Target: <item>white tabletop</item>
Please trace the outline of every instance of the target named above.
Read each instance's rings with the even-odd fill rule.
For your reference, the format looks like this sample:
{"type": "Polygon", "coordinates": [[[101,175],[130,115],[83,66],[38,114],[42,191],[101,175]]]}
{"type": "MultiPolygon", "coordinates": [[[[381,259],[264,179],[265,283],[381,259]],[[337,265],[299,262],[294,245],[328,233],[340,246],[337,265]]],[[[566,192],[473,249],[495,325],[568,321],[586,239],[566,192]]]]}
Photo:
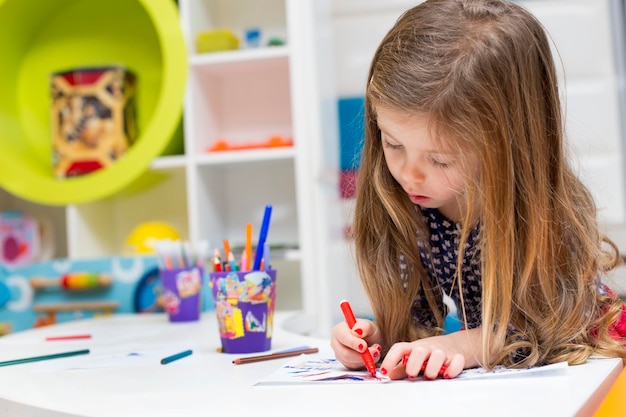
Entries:
{"type": "MultiPolygon", "coordinates": [[[[259,386],[255,384],[288,362],[289,358],[242,365],[232,365],[233,358],[245,356],[217,353],[220,344],[214,313],[204,313],[200,321],[192,323],[169,323],[164,314],[120,315],[71,322],[16,333],[0,338],[0,361],[88,348],[92,351],[87,355],[0,367],[0,416],[151,416],[242,416],[251,411],[254,417],[290,415],[306,416],[335,415],[371,416],[413,414],[425,416],[560,416],[591,415],[621,371],[622,364],[620,359],[594,359],[583,365],[569,367],[566,372],[550,376],[519,376],[476,380],[396,381],[384,384],[337,384],[317,383],[302,385],[259,386]],[[158,360],[138,366],[129,366],[116,362],[115,352],[148,351],[173,353],[189,348],[193,349],[193,355],[167,365],[161,365],[158,360]],[[46,343],[45,336],[90,333],[92,339],[46,343]]],[[[284,329],[298,317],[296,312],[280,312],[276,314],[272,351],[307,345],[318,347],[322,358],[333,358],[328,340],[303,336],[284,329]]]]}

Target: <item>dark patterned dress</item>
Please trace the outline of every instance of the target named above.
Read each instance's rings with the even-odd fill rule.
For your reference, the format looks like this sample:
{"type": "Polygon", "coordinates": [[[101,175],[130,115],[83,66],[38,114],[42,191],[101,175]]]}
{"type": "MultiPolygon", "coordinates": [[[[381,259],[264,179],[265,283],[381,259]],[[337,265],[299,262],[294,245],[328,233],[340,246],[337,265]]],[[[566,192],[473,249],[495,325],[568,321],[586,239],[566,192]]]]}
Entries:
{"type": "MultiPolygon", "coordinates": [[[[456,271],[460,236],[460,224],[451,221],[446,218],[436,209],[419,208],[430,230],[429,246],[421,240],[417,241],[422,264],[431,281],[442,316],[446,316],[449,309],[444,304],[443,300],[444,294],[448,295],[453,301],[458,311],[458,316],[463,322],[463,314],[460,300],[459,285],[454,283],[454,275],[456,271]]],[[[468,328],[473,328],[481,326],[481,282],[479,238],[478,224],[470,233],[465,249],[462,274],[462,285],[468,328]]],[[[412,312],[413,319],[423,327],[432,328],[437,326],[436,319],[429,307],[425,294],[422,290],[414,301],[412,312]]],[[[406,284],[407,277],[405,261],[401,260],[401,275],[406,284]]]]}

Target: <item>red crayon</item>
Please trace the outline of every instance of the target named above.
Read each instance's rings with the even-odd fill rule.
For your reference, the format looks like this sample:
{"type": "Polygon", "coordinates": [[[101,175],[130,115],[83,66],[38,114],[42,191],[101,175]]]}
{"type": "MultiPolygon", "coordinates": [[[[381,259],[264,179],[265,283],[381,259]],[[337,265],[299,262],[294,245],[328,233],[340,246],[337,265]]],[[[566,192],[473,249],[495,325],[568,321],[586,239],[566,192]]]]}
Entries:
{"type": "Polygon", "coordinates": [[[74,335],[53,336],[46,337],[45,341],[52,341],[69,340],[88,339],[92,338],[90,334],[78,334],[74,335]]]}
{"type": "Polygon", "coordinates": [[[214,251],[213,264],[213,268],[214,272],[222,272],[222,268],[221,257],[218,249],[216,247],[214,251]]]}
{"type": "MultiPolygon", "coordinates": [[[[348,301],[344,300],[340,302],[340,307],[342,311],[346,321],[346,322],[351,330],[356,323],[356,319],[350,305],[348,301]]],[[[372,356],[368,348],[366,348],[361,354],[364,363],[367,369],[372,376],[376,378],[376,366],[372,356]]]]}

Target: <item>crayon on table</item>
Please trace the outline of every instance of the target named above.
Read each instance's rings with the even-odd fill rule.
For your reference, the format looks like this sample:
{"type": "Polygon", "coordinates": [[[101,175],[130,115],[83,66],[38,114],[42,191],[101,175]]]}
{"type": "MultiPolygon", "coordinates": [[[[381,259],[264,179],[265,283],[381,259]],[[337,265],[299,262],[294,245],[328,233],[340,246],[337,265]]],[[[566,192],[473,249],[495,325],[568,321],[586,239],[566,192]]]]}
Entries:
{"type": "MultiPolygon", "coordinates": [[[[356,319],[350,305],[348,301],[344,300],[339,304],[345,318],[347,325],[351,330],[356,323],[356,319]]],[[[366,348],[361,354],[364,363],[369,373],[374,377],[376,377],[376,366],[372,356],[367,346],[366,348]]]]}
{"type": "Polygon", "coordinates": [[[269,354],[247,357],[242,358],[238,358],[232,361],[233,364],[243,364],[264,361],[283,358],[301,355],[306,354],[317,353],[319,348],[304,348],[302,349],[297,349],[284,351],[280,352],[276,352],[269,354]]]}
{"type": "Polygon", "coordinates": [[[191,350],[187,350],[180,352],[170,356],[164,357],[166,358],[161,359],[161,364],[165,365],[175,361],[191,355],[194,352],[191,350]]]}
{"type": "Polygon", "coordinates": [[[19,359],[4,361],[0,362],[0,366],[6,366],[27,363],[31,362],[61,358],[79,355],[87,354],[91,351],[88,349],[81,349],[83,350],[72,351],[53,354],[44,355],[40,356],[23,358],[19,359]]]}
{"type": "Polygon", "coordinates": [[[47,341],[53,341],[72,340],[89,339],[92,337],[91,334],[76,334],[74,335],[67,335],[53,336],[49,336],[44,339],[47,341]]]}

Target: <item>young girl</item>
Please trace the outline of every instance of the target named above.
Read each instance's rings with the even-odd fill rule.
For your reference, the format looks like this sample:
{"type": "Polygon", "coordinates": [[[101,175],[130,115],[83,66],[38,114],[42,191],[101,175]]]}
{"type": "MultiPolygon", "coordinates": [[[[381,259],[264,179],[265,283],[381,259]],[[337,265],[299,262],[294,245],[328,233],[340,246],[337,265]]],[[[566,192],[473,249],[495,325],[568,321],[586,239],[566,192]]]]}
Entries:
{"type": "Polygon", "coordinates": [[[565,152],[563,122],[556,75],[548,39],[540,23],[521,6],[501,0],[429,0],[405,12],[382,41],[373,58],[366,90],[364,146],[358,180],[354,226],[358,270],[373,308],[376,321],[359,319],[351,330],[343,321],[334,327],[331,344],[338,360],[351,370],[364,367],[360,353],[369,348],[376,361],[384,357],[379,370],[394,379],[424,375],[427,379],[456,377],[464,368],[504,366],[523,367],[566,361],[572,364],[584,363],[592,354],[626,358],[626,320],[622,321],[622,302],[600,280],[621,261],[615,244],[599,232],[594,202],[588,190],[574,174],[565,152]],[[461,332],[453,327],[460,321],[461,332]]]}

